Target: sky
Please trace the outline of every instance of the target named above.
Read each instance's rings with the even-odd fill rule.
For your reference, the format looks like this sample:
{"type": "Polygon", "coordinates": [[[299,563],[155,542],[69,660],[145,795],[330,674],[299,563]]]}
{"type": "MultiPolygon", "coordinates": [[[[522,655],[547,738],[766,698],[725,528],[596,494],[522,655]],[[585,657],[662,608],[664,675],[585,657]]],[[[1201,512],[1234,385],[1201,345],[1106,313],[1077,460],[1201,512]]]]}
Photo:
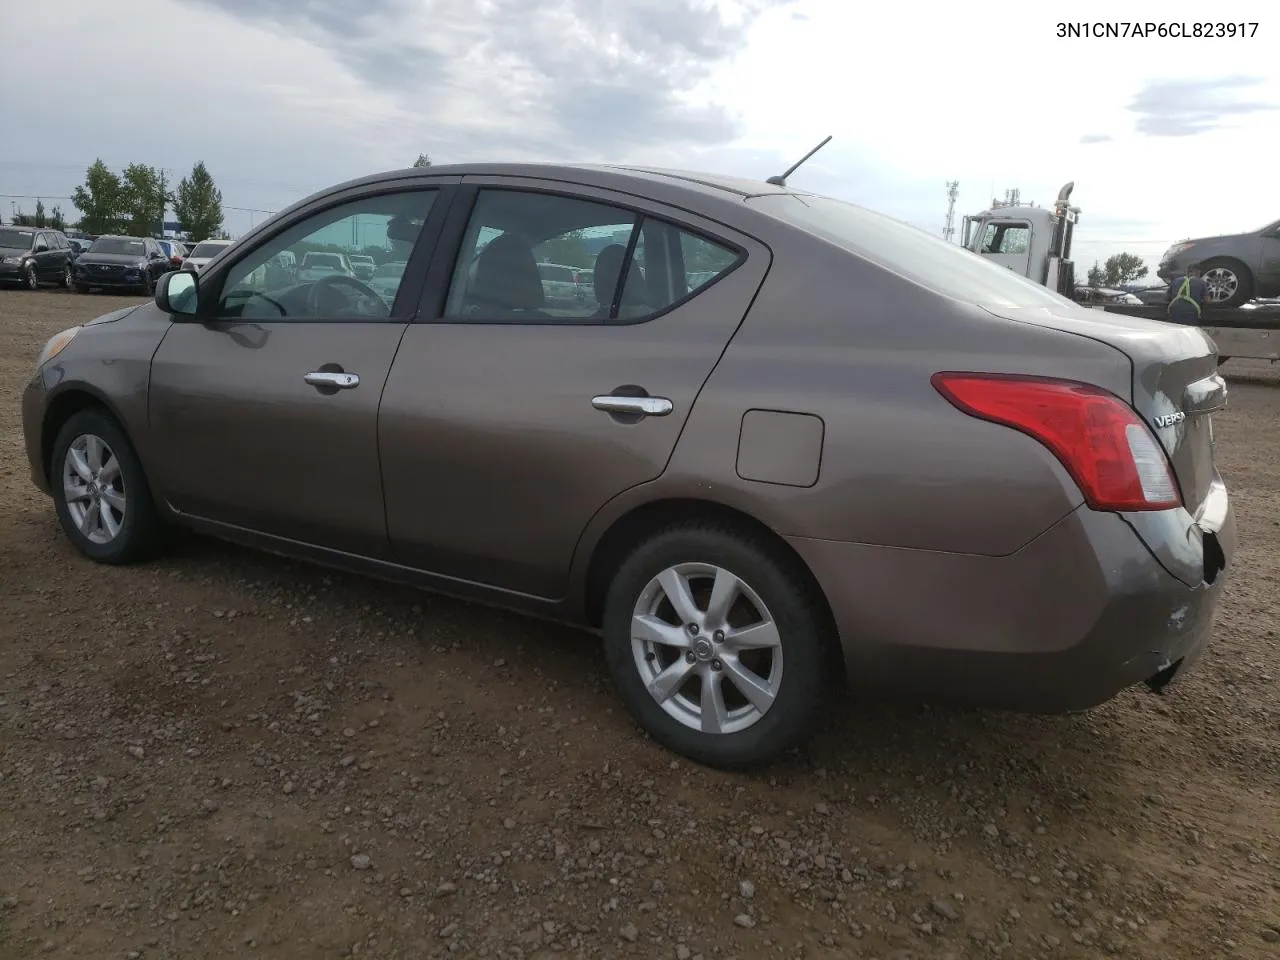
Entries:
{"type": "Polygon", "coordinates": [[[37,194],[74,216],[68,197],[95,157],[117,169],[135,161],[163,167],[175,181],[202,159],[223,192],[227,229],[234,235],[310,192],[355,176],[409,165],[423,151],[437,163],[516,160],[650,164],[762,178],[781,172],[829,133],[834,139],[790,179],[792,185],[867,206],[940,235],[947,212],[946,181],[959,180],[956,223],[1016,187],[1023,199],[1049,206],[1063,182],[1076,182],[1072,201],[1082,209],[1073,257],[1083,268],[1120,251],[1138,253],[1151,265],[1179,238],[1248,231],[1280,217],[1280,178],[1273,174],[1280,106],[1280,16],[1260,0],[1235,0],[1224,10],[1246,35],[1217,39],[1135,36],[1059,37],[1059,20],[1105,24],[1126,16],[1193,27],[1217,8],[1182,2],[1142,5],[1150,14],[1091,1],[1063,7],[1006,2],[862,4],[846,0],[148,0],[145,16],[104,16],[102,0],[63,0],[59,4],[0,3],[0,133],[0,215],[33,208],[37,194]]]}

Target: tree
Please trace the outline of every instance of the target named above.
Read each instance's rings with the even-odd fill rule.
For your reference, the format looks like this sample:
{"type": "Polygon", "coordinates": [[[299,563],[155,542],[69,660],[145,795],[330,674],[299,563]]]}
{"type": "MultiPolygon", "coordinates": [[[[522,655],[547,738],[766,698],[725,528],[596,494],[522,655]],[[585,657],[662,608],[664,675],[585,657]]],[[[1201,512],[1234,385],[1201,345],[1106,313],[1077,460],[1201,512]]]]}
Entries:
{"type": "Polygon", "coordinates": [[[1108,258],[1104,265],[1104,271],[1105,287],[1117,287],[1147,276],[1149,270],[1140,256],[1129,253],[1119,253],[1108,258]]]}
{"type": "Polygon", "coordinates": [[[162,230],[165,212],[170,199],[167,187],[167,178],[161,169],[144,164],[132,163],[123,170],[122,185],[122,212],[125,217],[125,230],[132,236],[149,236],[162,230]]]}
{"type": "Polygon", "coordinates": [[[17,226],[32,227],[36,226],[35,222],[35,218],[31,215],[26,214],[19,210],[13,216],[11,221],[13,226],[17,226]]]}
{"type": "Polygon", "coordinates": [[[124,208],[125,198],[122,180],[104,164],[101,159],[97,159],[87,170],[84,184],[75,188],[72,199],[73,204],[82,214],[80,226],[86,232],[92,234],[106,234],[123,232],[125,225],[124,208]]]}
{"type": "Polygon", "coordinates": [[[1087,285],[1093,288],[1097,288],[1106,286],[1105,275],[1095,260],[1095,264],[1089,269],[1087,279],[1087,285]]]}
{"type": "Polygon", "coordinates": [[[36,227],[45,227],[50,226],[42,200],[38,199],[32,224],[36,227]]]}
{"type": "Polygon", "coordinates": [[[196,242],[208,239],[221,232],[223,224],[222,196],[204,164],[202,160],[195,164],[190,175],[180,180],[174,201],[175,215],[182,229],[196,242]]]}
{"type": "Polygon", "coordinates": [[[431,166],[432,162],[428,154],[423,153],[419,153],[417,160],[411,165],[415,168],[422,168],[431,166]]]}
{"type": "Polygon", "coordinates": [[[58,205],[54,205],[49,215],[48,222],[48,226],[59,231],[65,231],[68,227],[63,213],[58,205]]]}

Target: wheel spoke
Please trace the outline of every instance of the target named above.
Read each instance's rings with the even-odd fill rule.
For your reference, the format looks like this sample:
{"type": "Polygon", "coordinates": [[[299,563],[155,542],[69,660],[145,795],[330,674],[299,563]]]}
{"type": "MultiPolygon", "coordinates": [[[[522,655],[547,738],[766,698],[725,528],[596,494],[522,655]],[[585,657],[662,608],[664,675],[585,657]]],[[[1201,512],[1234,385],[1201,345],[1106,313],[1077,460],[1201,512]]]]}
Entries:
{"type": "Polygon", "coordinates": [[[709,628],[714,628],[726,623],[729,613],[740,594],[741,584],[738,578],[726,569],[719,568],[716,572],[706,615],[709,628]]]}
{"type": "Polygon", "coordinates": [[[781,644],[781,639],[776,624],[771,621],[765,621],[743,628],[728,632],[723,642],[724,646],[732,651],[738,651],[756,649],[778,648],[781,644]]]}
{"type": "Polygon", "coordinates": [[[73,469],[80,479],[86,483],[92,480],[92,472],[83,452],[73,447],[68,453],[68,458],[73,469]]]}
{"type": "Polygon", "coordinates": [[[109,506],[122,515],[124,514],[127,502],[125,496],[121,493],[111,488],[104,488],[101,493],[101,499],[109,506]]]}
{"type": "Polygon", "coordinates": [[[733,684],[752,705],[762,713],[768,710],[777,695],[762,678],[752,672],[734,657],[727,657],[721,661],[733,684]]]}
{"type": "Polygon", "coordinates": [[[715,734],[722,733],[728,721],[728,711],[725,703],[722,684],[723,673],[716,671],[704,675],[703,679],[700,704],[701,710],[701,728],[704,733],[715,734]]]}
{"type": "MultiPolygon", "coordinates": [[[[100,526],[108,538],[113,538],[119,533],[121,526],[121,522],[117,518],[115,512],[108,506],[104,504],[99,504],[99,516],[100,526]]],[[[123,511],[120,516],[123,517],[123,511]]]]}
{"type": "Polygon", "coordinates": [[[99,474],[100,481],[104,484],[112,484],[120,474],[119,458],[110,453],[108,461],[102,467],[99,474]]]}
{"type": "Polygon", "coordinates": [[[684,650],[689,648],[689,636],[684,628],[670,624],[653,615],[635,615],[632,622],[632,638],[649,644],[677,648],[684,650]]]}
{"type": "Polygon", "coordinates": [[[97,474],[102,468],[103,464],[103,442],[96,436],[90,435],[86,437],[85,448],[85,458],[88,465],[93,474],[97,474]]]}
{"type": "Polygon", "coordinates": [[[695,602],[689,587],[687,578],[671,567],[658,576],[659,582],[665,594],[675,610],[678,617],[685,623],[695,623],[699,621],[702,615],[695,602]]]}
{"type": "Polygon", "coordinates": [[[99,525],[100,504],[96,502],[90,505],[85,511],[80,523],[80,530],[87,537],[91,537],[99,525]]]}
{"type": "Polygon", "coordinates": [[[80,502],[89,499],[89,493],[87,487],[73,483],[68,480],[64,485],[64,496],[68,504],[80,502]]]}
{"type": "Polygon", "coordinates": [[[672,697],[681,687],[695,668],[696,664],[690,664],[681,656],[650,681],[648,688],[651,695],[660,703],[664,703],[672,697]]]}

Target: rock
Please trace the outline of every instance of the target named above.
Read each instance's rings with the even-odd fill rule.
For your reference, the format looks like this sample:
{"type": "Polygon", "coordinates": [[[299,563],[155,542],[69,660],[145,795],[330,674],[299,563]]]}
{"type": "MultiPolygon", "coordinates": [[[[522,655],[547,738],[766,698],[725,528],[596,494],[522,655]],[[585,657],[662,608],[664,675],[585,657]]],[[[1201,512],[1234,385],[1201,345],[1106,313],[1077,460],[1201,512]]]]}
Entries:
{"type": "Polygon", "coordinates": [[[127,753],[136,759],[142,759],[145,755],[144,748],[138,745],[131,745],[126,748],[127,753]]]}
{"type": "Polygon", "coordinates": [[[945,919],[954,921],[960,918],[956,909],[948,900],[941,898],[936,898],[931,903],[931,908],[934,913],[945,919]]]}
{"type": "Polygon", "coordinates": [[[371,857],[366,854],[357,854],[352,856],[350,861],[353,868],[357,870],[368,870],[372,865],[371,857]]]}
{"type": "Polygon", "coordinates": [[[734,917],[734,924],[739,927],[745,929],[752,929],[756,924],[755,919],[748,914],[743,913],[734,917]]]}
{"type": "Polygon", "coordinates": [[[752,881],[743,879],[739,885],[739,891],[742,898],[750,900],[754,897],[755,891],[755,887],[752,881]]]}
{"type": "Polygon", "coordinates": [[[638,939],[639,933],[635,925],[631,923],[627,923],[622,926],[619,931],[619,936],[628,942],[634,942],[638,939]]]}

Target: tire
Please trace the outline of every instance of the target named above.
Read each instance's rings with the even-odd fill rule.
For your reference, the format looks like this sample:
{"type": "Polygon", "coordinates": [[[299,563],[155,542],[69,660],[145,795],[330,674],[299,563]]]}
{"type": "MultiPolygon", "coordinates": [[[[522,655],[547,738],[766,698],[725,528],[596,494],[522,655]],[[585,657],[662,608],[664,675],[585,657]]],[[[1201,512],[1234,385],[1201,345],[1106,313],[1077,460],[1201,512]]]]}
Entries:
{"type": "Polygon", "coordinates": [[[34,291],[39,289],[39,279],[34,262],[29,262],[26,266],[26,270],[24,280],[24,284],[28,290],[34,291]]]}
{"type": "Polygon", "coordinates": [[[669,527],[643,542],[622,562],[608,589],[602,627],[605,653],[611,676],[625,705],[643,729],[666,748],[702,764],[720,769],[737,769],[766,763],[806,740],[814,730],[828,690],[830,636],[821,602],[800,574],[768,542],[719,525],[692,524],[669,527]],[[744,661],[732,667],[733,642],[715,629],[723,624],[730,636],[760,618],[774,626],[775,650],[743,650],[744,661]],[[674,575],[682,576],[698,609],[690,612],[702,620],[697,633],[669,622],[677,619],[659,577],[670,582],[674,575]],[[707,619],[711,584],[727,572],[743,586],[729,616],[707,619]],[[704,692],[718,681],[726,710],[726,732],[706,732],[700,727],[704,692]],[[747,702],[736,679],[748,664],[758,683],[775,691],[771,701],[747,702]],[[661,704],[648,687],[659,673],[670,676],[686,667],[688,679],[661,704]],[[661,630],[634,631],[633,619],[638,613],[661,630]],[[649,642],[656,634],[687,649],[649,642]]]}
{"type": "Polygon", "coordinates": [[[164,528],[156,509],[142,466],[125,432],[105,410],[88,408],[75,414],[60,428],[52,450],[50,477],[57,516],[68,539],[81,554],[98,563],[117,565],[133,562],[153,554],[164,542],[164,528]],[[85,449],[96,442],[106,447],[97,464],[100,475],[90,475],[92,483],[84,483],[85,471],[76,467],[75,459],[94,469],[92,452],[85,449]],[[70,502],[69,489],[83,490],[85,494],[70,502]],[[99,517],[109,518],[95,523],[92,509],[96,503],[99,517]],[[113,494],[112,498],[94,491],[95,487],[113,494]],[[71,460],[73,447],[77,456],[71,460]]]}
{"type": "Polygon", "coordinates": [[[1249,301],[1253,295],[1253,279],[1248,269],[1237,261],[1226,258],[1215,258],[1201,264],[1201,274],[1208,288],[1206,295],[1206,304],[1216,307],[1230,308],[1239,306],[1249,301]]]}
{"type": "Polygon", "coordinates": [[[64,288],[70,290],[75,286],[73,275],[72,265],[68,262],[64,267],[62,279],[62,284],[64,288]]]}

